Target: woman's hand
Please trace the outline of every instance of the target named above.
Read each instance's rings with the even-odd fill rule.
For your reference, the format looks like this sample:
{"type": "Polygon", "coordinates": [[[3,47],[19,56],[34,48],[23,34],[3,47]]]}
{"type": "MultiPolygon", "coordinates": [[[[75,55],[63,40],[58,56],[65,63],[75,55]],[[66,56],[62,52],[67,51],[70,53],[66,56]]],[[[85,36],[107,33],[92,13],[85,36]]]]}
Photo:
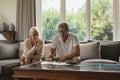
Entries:
{"type": "Polygon", "coordinates": [[[37,48],[40,44],[40,43],[39,39],[35,39],[34,42],[34,44],[37,48]]]}
{"type": "Polygon", "coordinates": [[[20,61],[24,62],[25,58],[26,57],[22,55],[19,59],[20,61]]]}

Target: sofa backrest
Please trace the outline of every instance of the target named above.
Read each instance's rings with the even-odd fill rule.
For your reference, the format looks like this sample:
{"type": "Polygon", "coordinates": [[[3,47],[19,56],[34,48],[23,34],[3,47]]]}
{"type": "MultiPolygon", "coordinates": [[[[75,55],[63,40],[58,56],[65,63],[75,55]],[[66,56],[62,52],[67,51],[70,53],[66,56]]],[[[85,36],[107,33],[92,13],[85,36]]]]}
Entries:
{"type": "MultiPolygon", "coordinates": [[[[81,55],[80,53],[81,60],[92,58],[99,59],[97,58],[108,59],[118,61],[119,61],[120,51],[120,41],[109,41],[105,42],[100,42],[100,48],[99,46],[99,42],[82,43],[80,43],[81,55]],[[99,47],[99,52],[98,50],[99,47]]],[[[23,52],[23,44],[24,44],[23,40],[0,40],[0,60],[7,59],[11,59],[15,58],[13,59],[20,57],[23,52]]],[[[42,57],[45,57],[48,53],[50,49],[51,44],[50,43],[48,44],[44,44],[43,50],[42,57]]]]}
{"type": "Polygon", "coordinates": [[[51,43],[47,44],[44,44],[42,55],[42,58],[45,58],[49,52],[51,45],[51,43]]]}
{"type": "Polygon", "coordinates": [[[20,54],[18,54],[19,50],[19,44],[20,40],[0,40],[0,60],[9,59],[15,59],[19,57],[18,55],[20,54]]]}

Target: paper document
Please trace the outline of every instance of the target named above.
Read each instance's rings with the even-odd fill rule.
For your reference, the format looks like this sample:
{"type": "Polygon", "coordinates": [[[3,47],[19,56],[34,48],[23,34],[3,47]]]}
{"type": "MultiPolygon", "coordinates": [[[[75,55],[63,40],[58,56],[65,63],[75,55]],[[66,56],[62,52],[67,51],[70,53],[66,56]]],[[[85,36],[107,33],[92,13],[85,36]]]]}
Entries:
{"type": "Polygon", "coordinates": [[[53,62],[47,61],[42,61],[41,64],[47,64],[60,65],[71,65],[69,64],[68,64],[64,62],[57,62],[51,61],[53,62]]]}

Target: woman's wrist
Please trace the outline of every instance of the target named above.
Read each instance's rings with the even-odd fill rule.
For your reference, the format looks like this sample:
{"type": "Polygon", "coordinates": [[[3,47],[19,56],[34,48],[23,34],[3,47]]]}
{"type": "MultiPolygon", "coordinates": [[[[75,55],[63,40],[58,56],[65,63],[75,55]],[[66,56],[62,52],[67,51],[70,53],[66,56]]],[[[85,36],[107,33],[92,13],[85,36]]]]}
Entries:
{"type": "Polygon", "coordinates": [[[37,50],[37,46],[35,44],[33,47],[34,50],[37,50]]]}
{"type": "Polygon", "coordinates": [[[33,48],[36,48],[38,46],[34,45],[33,48]]]}

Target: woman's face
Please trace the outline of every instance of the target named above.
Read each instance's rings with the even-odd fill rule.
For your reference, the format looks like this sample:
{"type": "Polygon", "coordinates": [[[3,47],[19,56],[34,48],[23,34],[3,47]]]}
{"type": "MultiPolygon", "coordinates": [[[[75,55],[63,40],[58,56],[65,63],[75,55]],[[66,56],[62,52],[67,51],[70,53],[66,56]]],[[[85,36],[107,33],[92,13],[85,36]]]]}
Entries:
{"type": "Polygon", "coordinates": [[[39,32],[35,31],[31,33],[31,39],[34,40],[38,39],[39,37],[38,33],[39,32]]]}

